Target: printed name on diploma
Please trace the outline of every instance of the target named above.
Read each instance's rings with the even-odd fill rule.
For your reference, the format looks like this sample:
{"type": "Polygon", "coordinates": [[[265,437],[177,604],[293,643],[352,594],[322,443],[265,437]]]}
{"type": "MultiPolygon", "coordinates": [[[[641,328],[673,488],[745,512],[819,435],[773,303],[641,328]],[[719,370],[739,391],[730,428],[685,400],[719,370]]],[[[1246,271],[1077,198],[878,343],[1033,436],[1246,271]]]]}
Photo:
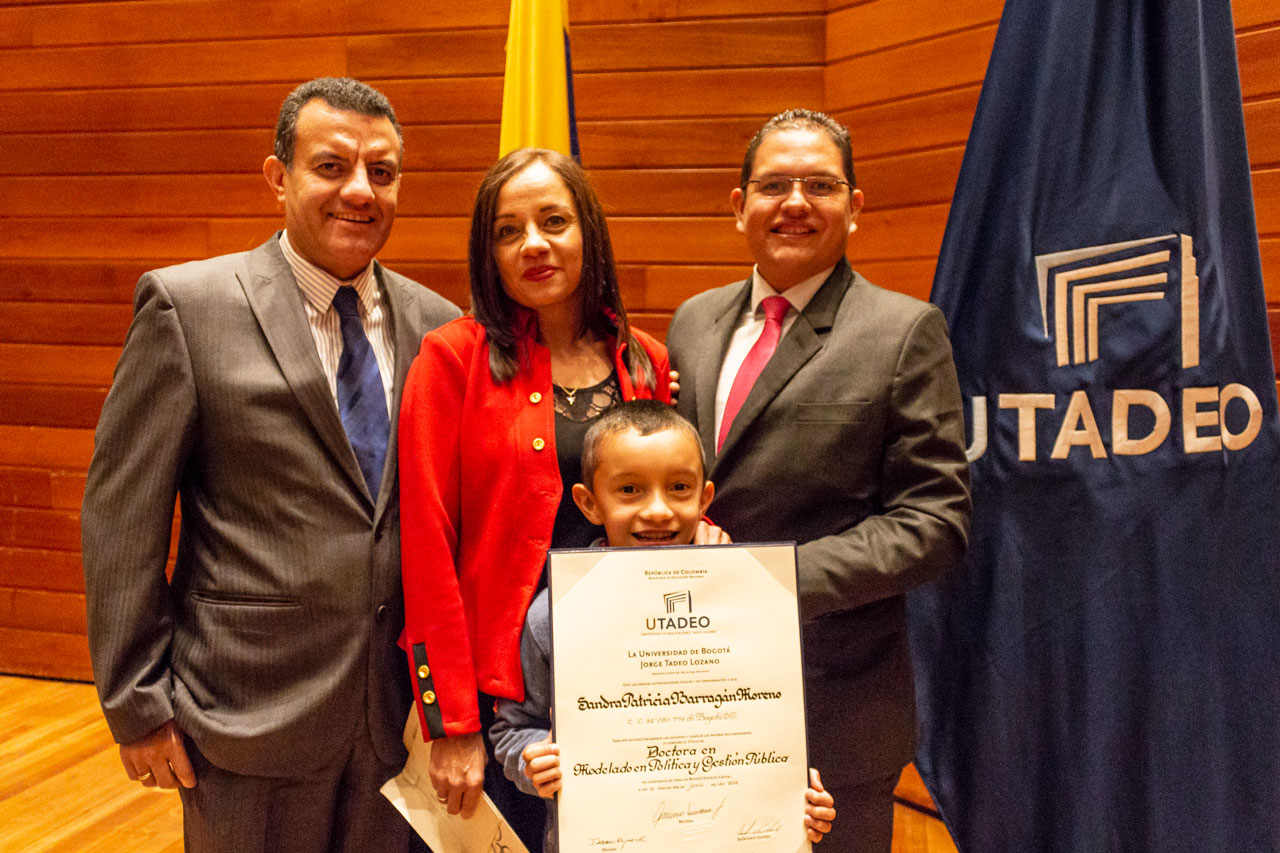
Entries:
{"type": "Polygon", "coordinates": [[[643,693],[628,691],[612,698],[601,695],[596,699],[579,696],[577,702],[578,711],[648,707],[665,707],[683,705],[708,705],[717,710],[727,703],[779,700],[783,698],[783,691],[755,691],[748,687],[741,687],[733,690],[710,693],[691,693],[680,689],[668,692],[654,691],[643,693]]]}

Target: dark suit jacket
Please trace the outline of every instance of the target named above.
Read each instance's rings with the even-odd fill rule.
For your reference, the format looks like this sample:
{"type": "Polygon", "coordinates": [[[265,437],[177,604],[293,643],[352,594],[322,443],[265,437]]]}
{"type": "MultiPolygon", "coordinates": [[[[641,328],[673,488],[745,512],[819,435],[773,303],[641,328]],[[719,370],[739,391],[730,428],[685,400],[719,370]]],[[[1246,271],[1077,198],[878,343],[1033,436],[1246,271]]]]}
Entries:
{"type": "MultiPolygon", "coordinates": [[[[365,713],[379,756],[389,764],[403,760],[402,730],[410,699],[403,659],[394,644],[403,622],[394,429],[380,494],[369,496],[317,354],[295,279],[274,237],[256,250],[149,272],[138,282],[133,320],[98,427],[82,513],[89,638],[95,677],[106,717],[117,742],[132,742],[172,717],[212,763],[234,772],[278,776],[300,775],[337,761],[365,713]],[[181,530],[171,586],[165,579],[175,494],[181,497],[181,530]]],[[[395,424],[404,377],[424,332],[458,315],[453,304],[379,265],[377,273],[390,314],[396,350],[395,397],[390,420],[395,424]]]]}
{"type": "Polygon", "coordinates": [[[850,784],[888,775],[912,760],[915,734],[913,694],[905,631],[905,590],[932,579],[958,561],[966,545],[969,505],[961,400],[944,319],[934,306],[871,285],[842,260],[788,331],[735,418],[718,458],[715,451],[715,391],[734,324],[750,300],[751,280],[708,291],[686,301],[675,313],[667,338],[673,366],[682,376],[678,408],[698,426],[717,490],[708,514],[738,542],[796,540],[811,761],[828,784],[850,784]]]}

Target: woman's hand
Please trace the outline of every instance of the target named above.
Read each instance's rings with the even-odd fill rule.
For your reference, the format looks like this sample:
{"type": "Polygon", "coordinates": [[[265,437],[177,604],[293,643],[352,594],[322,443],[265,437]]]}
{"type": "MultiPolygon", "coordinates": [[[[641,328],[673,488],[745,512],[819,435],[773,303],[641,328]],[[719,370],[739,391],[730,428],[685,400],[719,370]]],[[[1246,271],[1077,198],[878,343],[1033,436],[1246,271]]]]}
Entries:
{"type": "Polygon", "coordinates": [[[669,373],[669,387],[671,399],[671,405],[676,405],[678,395],[680,388],[678,371],[672,369],[669,373]]]}
{"type": "Polygon", "coordinates": [[[438,799],[445,804],[449,814],[460,814],[466,820],[474,815],[483,791],[484,771],[487,759],[482,736],[478,733],[436,739],[432,743],[429,773],[438,799]]]}

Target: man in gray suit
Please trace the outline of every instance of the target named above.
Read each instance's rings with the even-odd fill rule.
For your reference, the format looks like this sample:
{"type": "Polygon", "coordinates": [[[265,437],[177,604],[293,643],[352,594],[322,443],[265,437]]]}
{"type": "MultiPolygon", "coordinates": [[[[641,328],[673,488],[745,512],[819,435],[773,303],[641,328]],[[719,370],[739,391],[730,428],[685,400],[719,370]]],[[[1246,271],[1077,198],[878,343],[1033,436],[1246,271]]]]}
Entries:
{"type": "Polygon", "coordinates": [[[850,268],[844,255],[864,199],[855,182],[848,130],[823,114],[795,109],[772,118],[751,141],[731,203],[757,265],[750,279],[694,296],[676,311],[667,338],[673,365],[681,374],[680,410],[698,426],[717,490],[708,514],[737,541],[797,541],[810,759],[833,794],[839,817],[823,849],[888,852],[892,837],[893,789],[915,743],[913,692],[905,629],[905,591],[935,577],[958,561],[966,546],[969,506],[961,401],[944,320],[935,307],[874,286],[850,268]]]}
{"type": "Polygon", "coordinates": [[[285,230],[249,252],[148,272],[136,287],[135,315],[99,422],[82,513],[89,638],[98,693],[128,776],[148,786],[181,787],[188,851],[385,851],[408,848],[409,828],[377,791],[406,758],[400,738],[411,697],[396,640],[402,625],[395,429],[402,383],[424,333],[460,313],[449,302],[372,260],[387,239],[395,214],[402,156],[401,129],[385,96],[355,80],[323,78],[298,87],[281,106],[274,151],[263,172],[285,211],[285,230]],[[181,499],[181,526],[171,582],[165,581],[175,497],[181,499]]]}

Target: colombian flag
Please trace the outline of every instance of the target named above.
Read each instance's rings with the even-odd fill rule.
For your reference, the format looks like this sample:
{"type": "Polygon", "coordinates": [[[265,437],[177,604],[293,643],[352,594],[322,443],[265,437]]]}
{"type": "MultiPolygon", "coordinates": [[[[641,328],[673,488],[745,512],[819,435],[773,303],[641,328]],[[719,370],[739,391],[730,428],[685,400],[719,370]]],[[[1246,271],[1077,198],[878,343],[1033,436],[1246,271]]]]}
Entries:
{"type": "Polygon", "coordinates": [[[574,107],[567,6],[567,0],[512,0],[507,45],[499,157],[524,146],[554,149],[577,158],[579,153],[574,107]]]}

